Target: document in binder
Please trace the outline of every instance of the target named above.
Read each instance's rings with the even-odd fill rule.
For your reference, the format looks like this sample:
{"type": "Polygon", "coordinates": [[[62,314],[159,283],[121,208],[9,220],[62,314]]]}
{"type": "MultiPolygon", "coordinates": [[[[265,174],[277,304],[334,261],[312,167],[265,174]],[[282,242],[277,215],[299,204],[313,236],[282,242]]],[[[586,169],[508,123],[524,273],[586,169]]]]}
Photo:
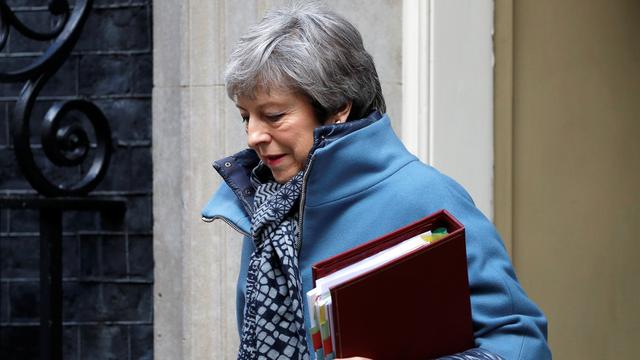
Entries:
{"type": "Polygon", "coordinates": [[[441,210],[414,223],[340,254],[313,265],[312,270],[315,288],[307,294],[312,319],[311,334],[318,333],[314,340],[314,348],[317,358],[362,356],[378,360],[391,359],[428,359],[464,351],[474,346],[467,269],[464,227],[447,211],[441,210]]]}

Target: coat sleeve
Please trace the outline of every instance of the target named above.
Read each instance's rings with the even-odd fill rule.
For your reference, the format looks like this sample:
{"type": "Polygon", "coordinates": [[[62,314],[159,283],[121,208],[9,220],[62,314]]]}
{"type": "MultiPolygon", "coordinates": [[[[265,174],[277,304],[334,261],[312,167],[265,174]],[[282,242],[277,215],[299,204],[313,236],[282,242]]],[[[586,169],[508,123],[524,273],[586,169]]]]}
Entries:
{"type": "Polygon", "coordinates": [[[547,321],[542,312],[526,294],[517,279],[504,245],[492,223],[477,209],[470,197],[463,188],[448,177],[441,195],[444,202],[443,207],[447,209],[465,226],[469,282],[471,294],[472,317],[474,329],[474,338],[477,347],[498,355],[505,359],[538,360],[552,359],[547,342],[547,321]]]}

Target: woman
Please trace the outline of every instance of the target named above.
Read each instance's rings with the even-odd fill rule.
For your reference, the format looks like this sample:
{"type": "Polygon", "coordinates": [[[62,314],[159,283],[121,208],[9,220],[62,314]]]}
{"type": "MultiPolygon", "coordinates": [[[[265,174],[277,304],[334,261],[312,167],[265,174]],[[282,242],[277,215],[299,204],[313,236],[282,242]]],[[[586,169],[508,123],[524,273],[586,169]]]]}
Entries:
{"type": "Polygon", "coordinates": [[[234,101],[246,126],[249,149],[213,163],[224,181],[202,212],[205,220],[222,219],[245,236],[237,294],[237,311],[241,340],[238,359],[273,358],[312,359],[303,293],[311,289],[311,265],[319,261],[398,228],[440,209],[447,209],[466,226],[468,266],[476,348],[450,357],[457,359],[546,359],[551,357],[546,342],[546,321],[542,313],[527,297],[518,283],[503,245],[492,224],[481,214],[465,191],[454,181],[419,161],[406,150],[391,128],[374,63],[364,48],[359,32],[345,19],[317,4],[298,4],[291,7],[270,12],[241,38],[227,65],[225,81],[229,97],[234,101]]]}

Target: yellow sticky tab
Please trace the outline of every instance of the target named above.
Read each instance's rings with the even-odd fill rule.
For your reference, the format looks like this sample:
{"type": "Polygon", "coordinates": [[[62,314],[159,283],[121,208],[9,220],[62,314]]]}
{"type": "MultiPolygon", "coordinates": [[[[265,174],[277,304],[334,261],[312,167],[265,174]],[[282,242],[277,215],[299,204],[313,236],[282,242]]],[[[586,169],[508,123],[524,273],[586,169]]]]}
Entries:
{"type": "Polygon", "coordinates": [[[420,238],[426,242],[429,243],[433,242],[433,237],[431,233],[427,233],[420,235],[420,238]]]}
{"type": "Polygon", "coordinates": [[[321,325],[325,323],[327,318],[326,313],[326,306],[323,305],[319,307],[320,313],[320,318],[319,320],[321,325]]]}

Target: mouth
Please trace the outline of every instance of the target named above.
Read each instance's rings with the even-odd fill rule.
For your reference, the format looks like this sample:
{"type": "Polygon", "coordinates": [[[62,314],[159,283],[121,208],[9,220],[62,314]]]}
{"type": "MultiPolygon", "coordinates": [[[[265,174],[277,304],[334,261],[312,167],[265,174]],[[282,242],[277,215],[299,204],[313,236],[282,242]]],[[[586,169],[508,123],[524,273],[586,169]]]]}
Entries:
{"type": "Polygon", "coordinates": [[[263,156],[264,161],[265,161],[268,166],[274,166],[276,165],[284,158],[285,154],[280,154],[276,155],[269,155],[263,156]]]}

